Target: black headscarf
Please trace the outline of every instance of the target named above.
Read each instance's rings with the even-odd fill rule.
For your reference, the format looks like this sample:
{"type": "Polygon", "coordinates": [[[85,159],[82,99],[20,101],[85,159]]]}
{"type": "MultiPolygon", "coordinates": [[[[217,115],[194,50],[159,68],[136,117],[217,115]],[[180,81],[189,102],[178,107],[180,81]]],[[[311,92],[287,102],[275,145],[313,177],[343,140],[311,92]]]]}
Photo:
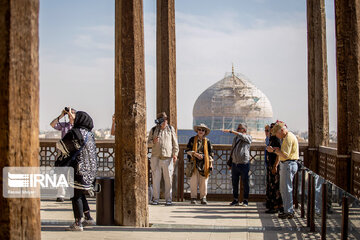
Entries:
{"type": "Polygon", "coordinates": [[[90,131],[92,130],[94,126],[93,125],[93,121],[91,117],[85,112],[81,111],[77,111],[76,114],[73,128],[82,128],[87,130],[90,131]]]}
{"type": "Polygon", "coordinates": [[[76,114],[74,123],[73,128],[69,131],[73,133],[73,139],[77,139],[81,146],[83,145],[85,140],[84,140],[82,135],[80,131],[81,128],[87,130],[87,131],[91,131],[93,128],[93,121],[91,117],[85,112],[81,111],[77,111],[76,114]]]}

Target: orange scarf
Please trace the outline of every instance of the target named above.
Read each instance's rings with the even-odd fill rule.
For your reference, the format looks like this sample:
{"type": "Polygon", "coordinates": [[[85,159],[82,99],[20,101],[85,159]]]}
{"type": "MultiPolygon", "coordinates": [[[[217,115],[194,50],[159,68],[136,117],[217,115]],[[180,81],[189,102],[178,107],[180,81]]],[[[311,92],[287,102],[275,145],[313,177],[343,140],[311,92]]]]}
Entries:
{"type": "MultiPolygon", "coordinates": [[[[204,174],[206,178],[208,177],[210,172],[209,167],[210,164],[208,152],[207,138],[204,138],[204,170],[204,174]]],[[[193,151],[196,152],[197,152],[197,150],[198,136],[195,136],[194,140],[193,151]]],[[[192,156],[192,160],[194,161],[194,171],[196,167],[196,161],[194,156],[192,156]]]]}

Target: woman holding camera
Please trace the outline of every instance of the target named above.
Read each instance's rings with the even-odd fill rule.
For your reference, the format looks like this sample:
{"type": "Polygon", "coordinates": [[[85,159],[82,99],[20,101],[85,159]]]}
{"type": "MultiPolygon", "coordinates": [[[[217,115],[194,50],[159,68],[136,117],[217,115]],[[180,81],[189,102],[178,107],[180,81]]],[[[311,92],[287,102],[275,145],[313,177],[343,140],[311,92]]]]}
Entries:
{"type": "MultiPolygon", "coordinates": [[[[51,127],[52,127],[56,130],[61,131],[61,138],[63,138],[69,130],[73,127],[76,111],[75,109],[69,107],[65,107],[62,111],[61,114],[50,123],[51,127]],[[66,116],[67,114],[69,118],[69,122],[63,121],[65,122],[60,122],[60,118],[61,119],[66,116]]],[[[65,193],[66,193],[64,187],[59,187],[58,190],[56,202],[64,202],[65,193]]]]}
{"type": "Polygon", "coordinates": [[[190,173],[191,177],[190,181],[191,195],[191,203],[196,204],[198,185],[199,187],[201,203],[207,205],[207,200],[206,200],[208,180],[210,173],[212,170],[212,164],[214,155],[212,146],[209,139],[205,137],[210,133],[210,129],[206,125],[202,123],[202,124],[194,126],[194,130],[198,135],[191,137],[188,143],[186,152],[189,160],[187,168],[191,166],[190,173]]]}
{"type": "Polygon", "coordinates": [[[76,115],[73,128],[64,136],[61,141],[57,143],[57,147],[61,154],[56,163],[59,166],[69,166],[74,168],[74,195],[72,199],[71,197],[75,221],[67,230],[72,231],[83,231],[83,225],[96,225],[90,214],[90,210],[85,195],[88,191],[91,193],[94,187],[93,185],[97,172],[97,160],[96,147],[94,135],[91,131],[93,127],[93,120],[86,112],[78,111],[76,115]],[[85,218],[83,222],[81,221],[84,214],[85,218]]]}
{"type": "Polygon", "coordinates": [[[52,127],[56,130],[61,131],[61,138],[63,138],[68,131],[73,127],[75,118],[76,110],[72,108],[68,107],[66,107],[62,110],[61,114],[50,123],[51,127],[52,127]],[[60,118],[61,119],[66,116],[67,114],[69,118],[69,122],[60,122],[60,118]]]}

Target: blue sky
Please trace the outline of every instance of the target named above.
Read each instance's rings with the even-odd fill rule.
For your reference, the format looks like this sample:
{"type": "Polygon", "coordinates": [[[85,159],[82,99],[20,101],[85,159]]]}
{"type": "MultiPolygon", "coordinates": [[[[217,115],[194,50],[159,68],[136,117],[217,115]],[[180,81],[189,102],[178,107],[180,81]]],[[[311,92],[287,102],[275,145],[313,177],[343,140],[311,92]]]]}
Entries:
{"type": "MultiPolygon", "coordinates": [[[[225,73],[231,71],[232,62],[236,71],[245,75],[268,96],[273,106],[274,120],[279,119],[286,121],[292,130],[307,130],[307,69],[306,28],[306,0],[226,0],[222,1],[212,0],[176,0],[177,83],[178,119],[178,128],[192,129],[192,107],[198,96],[207,88],[223,78],[225,73]]],[[[114,0],[78,0],[74,1],[40,0],[40,130],[50,130],[49,122],[58,115],[64,106],[69,106],[89,112],[94,119],[96,129],[110,127],[114,106],[114,0]]],[[[148,129],[152,126],[155,115],[156,47],[156,0],[144,0],[145,62],[148,120],[148,129]]],[[[333,1],[326,0],[329,78],[330,129],[336,129],[336,99],[334,21],[333,1]]]]}

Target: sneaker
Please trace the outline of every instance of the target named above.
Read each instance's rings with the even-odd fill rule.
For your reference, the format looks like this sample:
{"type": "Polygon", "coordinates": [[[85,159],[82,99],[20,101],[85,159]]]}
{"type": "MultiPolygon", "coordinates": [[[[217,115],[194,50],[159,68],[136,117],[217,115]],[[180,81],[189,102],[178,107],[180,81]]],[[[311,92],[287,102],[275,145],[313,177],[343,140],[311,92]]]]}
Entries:
{"type": "Polygon", "coordinates": [[[69,231],[83,231],[83,227],[81,223],[75,222],[67,228],[64,230],[69,231]]]}
{"type": "Polygon", "coordinates": [[[152,205],[159,205],[159,204],[158,200],[153,200],[152,203],[152,205]]]}
{"type": "Polygon", "coordinates": [[[244,200],[242,204],[242,206],[243,206],[247,207],[248,205],[248,200],[244,200]]]}
{"type": "Polygon", "coordinates": [[[95,226],[96,224],[95,220],[92,218],[88,219],[85,219],[82,223],[82,224],[84,227],[87,226],[95,226]]]}
{"type": "Polygon", "coordinates": [[[239,204],[238,200],[234,199],[233,202],[232,202],[228,205],[233,206],[238,206],[239,204]]]}
{"type": "Polygon", "coordinates": [[[202,197],[201,204],[205,205],[209,204],[208,203],[205,197],[203,199],[202,197]]]}
{"type": "Polygon", "coordinates": [[[194,198],[191,199],[191,204],[196,204],[196,199],[194,198]]]}
{"type": "Polygon", "coordinates": [[[64,202],[64,198],[58,197],[56,200],[56,202],[64,202]]]}
{"type": "Polygon", "coordinates": [[[281,211],[278,215],[279,218],[283,218],[287,213],[282,212],[281,211]]]}
{"type": "Polygon", "coordinates": [[[172,205],[172,201],[168,200],[167,202],[166,200],[165,206],[171,206],[172,205]]]}

